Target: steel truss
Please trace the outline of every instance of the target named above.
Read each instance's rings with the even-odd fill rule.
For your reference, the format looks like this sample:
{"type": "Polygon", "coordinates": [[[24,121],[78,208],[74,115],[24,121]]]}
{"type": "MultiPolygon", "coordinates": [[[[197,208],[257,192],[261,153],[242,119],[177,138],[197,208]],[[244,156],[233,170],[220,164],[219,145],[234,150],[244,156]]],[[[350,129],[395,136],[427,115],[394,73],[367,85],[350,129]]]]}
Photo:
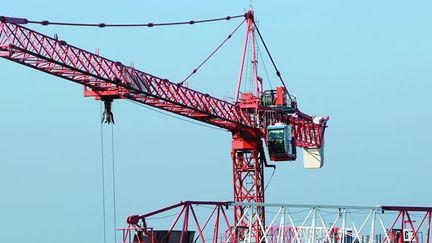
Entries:
{"type": "MultiPolygon", "coordinates": [[[[71,45],[56,37],[52,38],[22,26],[29,22],[24,19],[0,16],[0,57],[37,70],[83,85],[85,95],[105,101],[106,116],[104,120],[109,123],[114,121],[110,107],[113,99],[127,99],[219,127],[230,131],[233,135],[232,157],[234,190],[234,201],[245,203],[264,203],[264,162],[265,158],[262,144],[266,137],[266,126],[281,122],[291,126],[293,139],[296,146],[306,148],[318,148],[322,147],[324,132],[328,118],[321,119],[317,124],[313,118],[304,114],[297,109],[297,105],[288,110],[260,105],[260,98],[263,92],[262,82],[257,73],[257,66],[254,17],[253,11],[249,11],[245,14],[246,30],[240,68],[237,83],[234,104],[170,81],[138,70],[134,68],[101,56],[97,53],[92,53],[71,45]],[[248,44],[251,52],[251,61],[253,69],[254,94],[243,96],[248,98],[244,99],[240,93],[240,86],[248,44]]],[[[240,204],[234,206],[234,225],[238,225],[234,239],[241,240],[247,236],[258,241],[265,236],[262,224],[265,228],[265,214],[264,207],[260,206],[248,210],[240,204]]]]}
{"type": "MultiPolygon", "coordinates": [[[[232,131],[247,129],[253,130],[262,137],[264,133],[265,125],[283,120],[291,121],[293,128],[297,131],[295,135],[299,147],[320,147],[326,121],[321,124],[314,124],[311,118],[300,112],[294,117],[289,114],[279,114],[279,118],[271,120],[257,119],[248,110],[240,109],[239,106],[172,82],[167,79],[146,73],[125,65],[118,61],[114,61],[71,45],[65,41],[47,36],[22,26],[26,23],[25,19],[0,17],[0,57],[82,85],[86,87],[85,96],[93,96],[99,99],[127,99],[193,119],[232,131]]],[[[249,13],[248,18],[253,17],[249,13]]],[[[252,21],[248,21],[248,27],[252,21]]]]}
{"type": "Polygon", "coordinates": [[[127,221],[128,227],[121,229],[123,233],[123,243],[140,242],[149,242],[153,243],[168,242],[169,234],[175,230],[180,231],[181,235],[177,242],[223,242],[227,243],[236,242],[268,242],[272,243],[293,242],[304,242],[313,243],[317,242],[336,243],[399,243],[406,242],[429,243],[430,236],[431,216],[432,208],[428,207],[358,206],[326,205],[275,204],[263,203],[215,202],[186,201],[152,212],[142,215],[130,216],[127,221]],[[162,237],[156,238],[154,229],[157,225],[149,225],[149,222],[156,222],[154,218],[164,218],[165,224],[171,221],[170,226],[162,237]],[[243,208],[236,224],[231,224],[232,220],[226,211],[235,210],[239,207],[243,208]],[[265,225],[260,214],[250,213],[265,209],[269,224],[265,225]],[[257,240],[254,227],[255,221],[259,224],[261,234],[257,240]],[[164,215],[176,210],[177,212],[169,221],[164,215]],[[187,240],[185,236],[192,231],[196,231],[194,237],[187,240]],[[139,233],[147,236],[142,241],[136,240],[139,233]]]}
{"type": "MultiPolygon", "coordinates": [[[[264,164],[265,156],[262,150],[262,144],[261,140],[243,136],[235,135],[233,137],[232,151],[233,169],[234,201],[239,202],[245,202],[264,203],[264,164]]],[[[244,229],[252,228],[252,238],[258,239],[261,237],[262,233],[260,229],[260,224],[265,225],[265,213],[263,207],[256,207],[250,210],[246,210],[243,205],[234,205],[234,224],[240,227],[235,233],[237,239],[238,238],[243,239],[247,233],[244,229]],[[242,217],[247,213],[248,217],[242,217]]]]}

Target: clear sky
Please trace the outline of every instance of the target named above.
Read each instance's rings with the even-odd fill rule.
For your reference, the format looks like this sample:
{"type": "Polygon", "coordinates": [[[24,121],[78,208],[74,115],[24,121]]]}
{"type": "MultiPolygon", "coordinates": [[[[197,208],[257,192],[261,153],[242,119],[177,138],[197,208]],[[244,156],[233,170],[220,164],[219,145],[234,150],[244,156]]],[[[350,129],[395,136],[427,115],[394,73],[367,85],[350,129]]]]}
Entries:
{"type": "MultiPolygon", "coordinates": [[[[430,156],[432,112],[430,108],[432,84],[432,3],[428,1],[365,0],[361,1],[254,1],[254,9],[262,32],[291,92],[297,95],[300,109],[307,113],[331,116],[326,134],[325,167],[320,170],[303,170],[302,161],[280,164],[266,193],[266,201],[271,202],[363,205],[432,205],[431,179],[432,161],[430,156]]],[[[2,59],[0,63],[2,91],[0,102],[0,242],[21,242],[27,238],[34,242],[102,242],[100,122],[100,103],[84,97],[81,86],[2,59]]],[[[146,109],[126,101],[115,101],[114,106],[116,124],[114,129],[117,194],[117,226],[124,226],[126,216],[145,212],[183,200],[232,200],[232,181],[229,133],[184,122],[146,109]]],[[[99,47],[101,55],[128,64],[133,60],[136,68],[172,80],[181,80],[215,48],[239,22],[234,21],[192,26],[143,29],[95,29],[27,26],[52,36],[56,34],[69,43],[91,51],[99,47]]],[[[41,1],[4,1],[1,5],[0,15],[40,20],[113,23],[174,21],[218,17],[242,13],[249,8],[249,1],[82,1],[41,1]]],[[[233,95],[240,56],[242,29],[215,58],[190,80],[190,87],[220,97],[233,95]]],[[[105,126],[107,197],[111,197],[111,155],[110,144],[111,128],[105,126]]],[[[112,202],[107,200],[108,221],[112,223],[112,202]]],[[[277,84],[276,78],[271,74],[272,83],[277,84]]]]}

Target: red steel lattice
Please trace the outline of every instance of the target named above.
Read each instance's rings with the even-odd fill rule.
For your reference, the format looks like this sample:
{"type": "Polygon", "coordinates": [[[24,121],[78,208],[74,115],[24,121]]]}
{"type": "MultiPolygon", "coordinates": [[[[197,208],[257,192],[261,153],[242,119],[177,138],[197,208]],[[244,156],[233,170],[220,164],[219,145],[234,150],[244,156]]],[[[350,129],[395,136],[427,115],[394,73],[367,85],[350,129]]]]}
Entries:
{"type": "MultiPolygon", "coordinates": [[[[265,136],[267,126],[280,122],[291,125],[295,144],[300,147],[309,148],[317,148],[322,145],[324,130],[326,126],[327,119],[323,119],[318,123],[314,123],[313,118],[306,115],[297,110],[290,112],[269,107],[260,107],[257,98],[262,90],[262,86],[257,83],[259,79],[256,75],[256,60],[254,60],[255,86],[255,96],[251,96],[255,108],[237,102],[233,104],[208,95],[171,82],[167,79],[161,78],[124,65],[120,62],[108,59],[73,46],[62,40],[50,37],[21,26],[28,22],[24,19],[0,17],[0,57],[77,83],[85,86],[85,95],[108,101],[115,99],[127,99],[193,119],[231,131],[233,136],[232,160],[233,164],[234,200],[240,202],[251,202],[260,203],[264,202],[264,157],[262,141],[265,136]]],[[[253,31],[253,12],[249,11],[245,16],[247,25],[246,37],[243,49],[245,53],[248,37],[251,42],[252,52],[256,52],[253,31]]],[[[258,207],[253,213],[264,224],[265,220],[263,207],[258,207]]],[[[243,206],[235,206],[235,221],[241,223],[240,216],[243,212],[243,206]]],[[[259,239],[260,235],[259,224],[255,221],[254,226],[256,231],[255,238],[259,239]]],[[[243,63],[245,54],[243,53],[243,63]]]]}

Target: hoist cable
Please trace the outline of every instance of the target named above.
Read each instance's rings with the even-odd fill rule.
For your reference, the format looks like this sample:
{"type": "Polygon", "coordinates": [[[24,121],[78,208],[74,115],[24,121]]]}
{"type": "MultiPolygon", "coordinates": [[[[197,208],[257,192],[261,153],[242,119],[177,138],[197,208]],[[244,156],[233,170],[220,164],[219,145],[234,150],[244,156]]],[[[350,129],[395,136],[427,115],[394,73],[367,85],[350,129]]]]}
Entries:
{"type": "MultiPolygon", "coordinates": [[[[106,222],[106,205],[105,174],[105,168],[104,145],[104,140],[103,119],[100,125],[100,127],[101,160],[102,190],[102,195],[103,221],[104,243],[106,243],[107,239],[106,222]]],[[[114,126],[112,123],[111,128],[111,149],[112,155],[111,153],[112,159],[112,178],[113,210],[114,232],[114,242],[117,242],[116,227],[117,229],[116,217],[117,219],[116,204],[116,197],[115,162],[115,153],[114,126]]],[[[100,106],[100,111],[101,117],[103,117],[102,102],[100,106]]]]}
{"type": "MultiPolygon", "coordinates": [[[[103,128],[103,124],[101,121],[100,126],[100,136],[101,156],[101,167],[102,187],[102,199],[103,219],[103,237],[104,241],[102,242],[106,243],[106,213],[105,194],[105,172],[104,151],[104,147],[103,128]]],[[[101,117],[103,116],[102,105],[102,103],[100,103],[100,111],[101,117]]]]}
{"type": "Polygon", "coordinates": [[[276,74],[280,80],[286,91],[289,98],[291,102],[293,102],[292,98],[285,84],[285,83],[282,78],[280,72],[277,67],[271,54],[260,32],[254,20],[253,22],[254,26],[257,31],[257,32],[264,47],[272,63],[274,68],[275,68],[276,74]]]}
{"type": "Polygon", "coordinates": [[[19,20],[19,24],[39,24],[44,26],[51,25],[65,26],[80,27],[97,27],[101,28],[112,27],[157,27],[162,26],[185,25],[191,25],[196,24],[213,22],[220,21],[229,20],[237,18],[245,17],[245,14],[240,14],[242,15],[229,16],[217,18],[198,20],[183,21],[177,22],[151,23],[153,22],[145,23],[139,23],[117,24],[109,24],[101,22],[102,23],[80,23],[74,22],[76,23],[70,22],[51,22],[47,20],[40,21],[30,20],[24,19],[12,18],[1,16],[0,19],[2,22],[19,20]]]}
{"type": "Polygon", "coordinates": [[[111,144],[112,154],[112,180],[113,198],[113,207],[114,225],[114,237],[116,243],[117,241],[117,237],[116,230],[117,226],[116,219],[117,215],[116,208],[116,195],[115,170],[115,152],[114,133],[114,124],[111,124],[111,129],[112,137],[111,135],[112,140],[111,144]]]}
{"type": "Polygon", "coordinates": [[[227,37],[203,62],[196,68],[184,79],[180,82],[178,83],[181,85],[185,82],[193,75],[198,71],[198,69],[202,67],[217,51],[232,37],[246,20],[245,18],[227,37]]]}

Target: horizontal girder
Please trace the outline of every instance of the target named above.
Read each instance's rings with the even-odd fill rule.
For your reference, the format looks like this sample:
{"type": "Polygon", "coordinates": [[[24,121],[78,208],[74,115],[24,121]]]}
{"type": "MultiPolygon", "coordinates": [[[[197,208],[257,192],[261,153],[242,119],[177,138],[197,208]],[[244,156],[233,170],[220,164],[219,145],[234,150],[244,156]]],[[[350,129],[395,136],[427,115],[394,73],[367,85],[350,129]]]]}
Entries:
{"type": "Polygon", "coordinates": [[[240,127],[254,128],[256,126],[245,112],[241,110],[235,105],[208,95],[171,82],[167,80],[154,76],[100,56],[75,47],[64,42],[36,32],[16,24],[0,23],[0,56],[13,61],[89,87],[94,90],[113,90],[118,89],[120,97],[129,99],[134,101],[152,106],[223,128],[230,130],[240,127]]]}

